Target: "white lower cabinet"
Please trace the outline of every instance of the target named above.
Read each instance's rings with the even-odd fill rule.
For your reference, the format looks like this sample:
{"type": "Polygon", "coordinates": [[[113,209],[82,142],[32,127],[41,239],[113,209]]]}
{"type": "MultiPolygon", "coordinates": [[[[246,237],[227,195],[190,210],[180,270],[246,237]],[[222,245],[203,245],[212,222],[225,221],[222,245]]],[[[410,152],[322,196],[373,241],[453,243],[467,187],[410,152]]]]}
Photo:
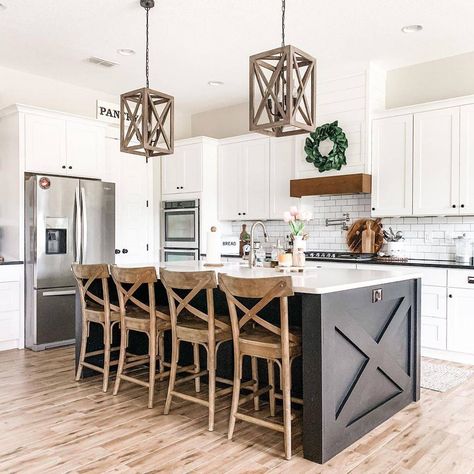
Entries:
{"type": "Polygon", "coordinates": [[[5,350],[23,347],[23,339],[22,335],[23,331],[23,303],[23,265],[0,265],[0,350],[5,350]]]}
{"type": "MultiPolygon", "coordinates": [[[[446,320],[437,318],[429,317],[422,316],[421,321],[421,346],[426,348],[442,350],[446,350],[446,320]]],[[[422,307],[423,309],[423,302],[422,307]]]]}
{"type": "Polygon", "coordinates": [[[474,354],[474,290],[457,288],[448,288],[448,315],[447,338],[447,349],[450,351],[461,352],[470,354],[474,354]]]}

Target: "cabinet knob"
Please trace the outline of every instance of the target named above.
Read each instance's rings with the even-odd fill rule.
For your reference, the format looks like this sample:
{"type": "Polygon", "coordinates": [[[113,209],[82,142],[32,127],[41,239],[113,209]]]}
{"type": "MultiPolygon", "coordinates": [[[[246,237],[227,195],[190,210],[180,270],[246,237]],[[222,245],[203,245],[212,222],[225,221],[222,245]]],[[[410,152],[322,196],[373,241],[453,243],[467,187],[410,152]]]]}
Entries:
{"type": "Polygon", "coordinates": [[[241,214],[246,215],[245,211],[244,213],[241,214]]]}
{"type": "Polygon", "coordinates": [[[176,189],[181,189],[178,187],[176,187],[176,189]]]}
{"type": "Polygon", "coordinates": [[[72,166],[67,167],[70,169],[72,169],[72,166]]]}
{"type": "Polygon", "coordinates": [[[243,214],[239,212],[238,214],[239,216],[243,214]]]}
{"type": "Polygon", "coordinates": [[[451,294],[447,295],[450,297],[448,298],[453,298],[453,295],[451,294]]]}
{"type": "Polygon", "coordinates": [[[121,250],[119,249],[115,249],[115,254],[120,254],[121,252],[121,250]]]}
{"type": "Polygon", "coordinates": [[[372,211],[375,211],[376,210],[375,207],[372,207],[372,211]]]}
{"type": "Polygon", "coordinates": [[[182,187],[181,185],[180,189],[184,189],[183,185],[182,187]]]}
{"type": "Polygon", "coordinates": [[[454,204],[453,203],[452,208],[456,208],[456,205],[454,204]]]}
{"type": "Polygon", "coordinates": [[[66,166],[64,165],[63,164],[62,169],[66,169],[66,166]]]}
{"type": "Polygon", "coordinates": [[[466,206],[463,204],[462,203],[460,207],[463,208],[466,206]]]}
{"type": "Polygon", "coordinates": [[[128,249],[122,249],[122,253],[125,254],[129,253],[128,252],[128,249]]]}

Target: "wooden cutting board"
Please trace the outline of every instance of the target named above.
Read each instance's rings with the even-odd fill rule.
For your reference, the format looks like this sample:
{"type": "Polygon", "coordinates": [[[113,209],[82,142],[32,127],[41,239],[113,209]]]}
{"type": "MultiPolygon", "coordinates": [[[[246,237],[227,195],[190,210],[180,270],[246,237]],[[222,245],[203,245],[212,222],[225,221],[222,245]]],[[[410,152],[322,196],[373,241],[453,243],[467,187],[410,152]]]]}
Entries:
{"type": "Polygon", "coordinates": [[[356,221],[352,224],[347,233],[346,242],[351,252],[360,253],[362,252],[362,233],[367,227],[369,221],[370,223],[370,227],[375,233],[375,242],[371,253],[377,253],[382,247],[384,240],[383,231],[381,223],[381,219],[374,219],[364,218],[356,221]]]}

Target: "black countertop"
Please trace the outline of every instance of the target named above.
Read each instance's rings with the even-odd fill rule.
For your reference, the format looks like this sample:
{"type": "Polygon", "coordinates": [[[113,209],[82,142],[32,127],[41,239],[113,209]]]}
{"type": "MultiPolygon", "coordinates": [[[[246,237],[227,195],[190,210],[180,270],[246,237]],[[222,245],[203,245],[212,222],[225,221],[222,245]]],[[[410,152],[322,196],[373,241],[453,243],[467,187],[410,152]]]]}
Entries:
{"type": "Polygon", "coordinates": [[[306,260],[309,261],[333,262],[346,263],[369,264],[391,265],[398,266],[411,266],[426,267],[441,268],[464,269],[474,269],[474,263],[459,263],[454,261],[438,260],[410,259],[403,261],[392,261],[380,258],[381,259],[369,259],[359,260],[355,259],[333,258],[335,259],[307,257],[306,260]]]}
{"type": "Polygon", "coordinates": [[[12,261],[6,260],[8,261],[0,261],[0,266],[3,265],[17,265],[25,263],[22,261],[12,261]]]}

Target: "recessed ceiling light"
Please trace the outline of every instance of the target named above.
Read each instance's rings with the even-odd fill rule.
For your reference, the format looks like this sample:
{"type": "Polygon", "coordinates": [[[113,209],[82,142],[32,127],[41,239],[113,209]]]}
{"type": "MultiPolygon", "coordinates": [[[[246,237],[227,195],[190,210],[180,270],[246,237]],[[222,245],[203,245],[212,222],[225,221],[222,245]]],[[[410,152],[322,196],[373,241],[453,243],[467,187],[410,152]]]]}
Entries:
{"type": "Polygon", "coordinates": [[[210,86],[215,86],[215,87],[224,85],[225,84],[221,81],[209,81],[208,84],[210,86]]]}
{"type": "Polygon", "coordinates": [[[123,56],[130,56],[135,54],[135,50],[127,48],[117,49],[117,53],[123,56]]]}
{"type": "Polygon", "coordinates": [[[419,32],[423,30],[423,26],[418,24],[413,24],[415,25],[409,25],[405,26],[400,30],[404,33],[414,33],[419,32]]]}
{"type": "Polygon", "coordinates": [[[1,3],[0,4],[0,11],[8,9],[7,8],[7,6],[5,4],[1,3]]]}

